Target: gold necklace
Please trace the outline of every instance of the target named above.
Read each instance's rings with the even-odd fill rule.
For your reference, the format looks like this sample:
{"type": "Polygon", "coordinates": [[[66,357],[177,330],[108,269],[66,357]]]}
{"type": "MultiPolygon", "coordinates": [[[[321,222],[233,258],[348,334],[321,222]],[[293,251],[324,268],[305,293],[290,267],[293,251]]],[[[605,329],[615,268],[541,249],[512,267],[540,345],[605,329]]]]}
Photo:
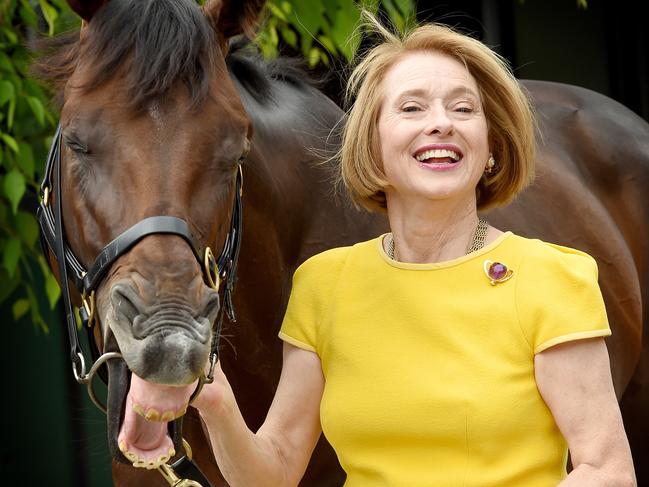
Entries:
{"type": "MultiPolygon", "coordinates": [[[[485,238],[489,227],[488,223],[484,219],[479,219],[472,238],[471,243],[466,252],[467,255],[484,247],[485,238]]],[[[387,234],[388,243],[387,244],[387,255],[393,260],[395,260],[395,248],[394,239],[392,233],[387,234]]]]}

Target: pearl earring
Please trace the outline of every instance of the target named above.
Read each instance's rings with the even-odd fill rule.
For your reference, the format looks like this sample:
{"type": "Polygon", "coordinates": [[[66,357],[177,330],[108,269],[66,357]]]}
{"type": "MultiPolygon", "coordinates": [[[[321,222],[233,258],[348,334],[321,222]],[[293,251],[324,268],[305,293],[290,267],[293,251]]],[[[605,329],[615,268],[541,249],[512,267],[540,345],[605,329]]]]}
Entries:
{"type": "Polygon", "coordinates": [[[485,173],[490,174],[492,173],[495,166],[495,160],[492,153],[490,155],[486,166],[485,173]]]}

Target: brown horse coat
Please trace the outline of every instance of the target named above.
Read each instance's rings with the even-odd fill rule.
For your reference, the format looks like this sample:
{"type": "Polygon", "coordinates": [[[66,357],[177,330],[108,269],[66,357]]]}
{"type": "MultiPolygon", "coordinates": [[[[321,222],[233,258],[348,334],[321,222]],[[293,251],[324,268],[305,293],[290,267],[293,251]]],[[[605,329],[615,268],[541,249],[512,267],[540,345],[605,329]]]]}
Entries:
{"type": "MultiPolygon", "coordinates": [[[[153,28],[140,21],[130,37],[112,37],[124,49],[112,64],[98,66],[100,51],[86,45],[94,39],[112,39],[106,28],[117,1],[69,1],[87,22],[79,43],[70,43],[60,58],[50,58],[49,77],[62,83],[64,102],[61,121],[67,146],[64,156],[63,187],[76,199],[64,202],[66,229],[71,245],[87,265],[100,248],[132,222],[154,213],[184,217],[203,239],[219,249],[227,229],[236,157],[253,127],[252,149],[244,165],[244,236],[235,301],[239,322],[226,328],[221,360],[249,426],[254,430],[263,422],[278,380],[281,363],[281,341],[276,337],[288,298],[292,273],[307,257],[326,249],[370,238],[388,229],[384,217],[357,212],[343,195],[334,195],[331,166],[320,161],[337,146],[336,137],[328,137],[343,113],[285,62],[265,63],[241,51],[224,54],[229,37],[250,27],[263,2],[210,1],[205,8],[205,20],[198,19],[188,0],[120,1],[121,8],[141,9],[132,18],[160,8],[153,28]],[[138,49],[148,50],[159,63],[135,75],[138,49]],[[198,51],[187,51],[188,66],[173,60],[173,42],[184,47],[191,41],[198,51]],[[149,92],[140,87],[134,104],[123,87],[138,88],[138,79],[148,81],[149,92]],[[165,70],[165,61],[177,70],[157,84],[153,69],[165,70]],[[199,39],[183,23],[191,19],[206,37],[199,39]],[[164,28],[173,41],[158,40],[155,29],[164,28]],[[83,83],[93,71],[98,82],[89,87],[83,83]],[[203,99],[185,87],[207,90],[203,99]],[[156,38],[163,46],[150,45],[156,38]]],[[[649,126],[616,102],[586,90],[553,83],[527,82],[541,125],[537,182],[510,206],[486,215],[500,229],[586,250],[598,260],[600,279],[614,335],[608,341],[616,387],[641,479],[648,476],[641,459],[648,454],[649,426],[641,408],[649,403],[647,333],[642,326],[647,316],[648,259],[646,210],[649,173],[649,126]]],[[[212,317],[214,310],[192,254],[174,237],[149,236],[118,262],[99,291],[98,304],[103,328],[94,332],[101,346],[128,348],[127,365],[137,374],[151,373],[157,382],[165,382],[164,367],[170,363],[161,344],[154,363],[141,357],[124,315],[116,326],[115,285],[130,286],[129,297],[142,308],[129,310],[131,317],[165,303],[169,312],[180,313],[167,302],[175,301],[199,318],[212,317]]],[[[330,447],[321,439],[302,484],[306,486],[341,486],[344,476],[330,447]]],[[[195,410],[185,417],[184,434],[193,447],[198,464],[215,486],[224,485],[195,410]]],[[[160,475],[114,461],[113,472],[116,487],[167,485],[160,475]]],[[[116,456],[115,437],[129,380],[124,367],[119,387],[113,386],[110,443],[116,456]]],[[[167,383],[188,384],[200,371],[182,369],[167,383]]],[[[196,350],[205,351],[204,342],[196,350]]]]}

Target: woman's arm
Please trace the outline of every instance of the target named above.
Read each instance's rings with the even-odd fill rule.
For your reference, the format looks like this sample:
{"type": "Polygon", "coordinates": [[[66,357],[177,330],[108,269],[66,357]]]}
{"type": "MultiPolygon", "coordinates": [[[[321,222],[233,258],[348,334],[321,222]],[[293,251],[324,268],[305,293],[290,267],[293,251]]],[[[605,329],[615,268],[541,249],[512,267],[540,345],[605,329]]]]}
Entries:
{"type": "Polygon", "coordinates": [[[635,486],[636,482],[632,459],[612,381],[608,355],[603,337],[589,340],[580,340],[551,347],[535,356],[535,372],[538,389],[552,413],[558,426],[568,443],[574,470],[560,483],[559,487],[618,487],[635,486]]]}
{"type": "Polygon", "coordinates": [[[321,431],[319,411],[324,385],[324,379],[319,358],[315,353],[284,343],[282,372],[277,391],[265,422],[256,434],[249,430],[241,414],[227,379],[218,365],[215,369],[215,380],[211,385],[206,385],[194,404],[206,424],[217,463],[227,482],[233,487],[296,486],[302,477],[321,431]]]}

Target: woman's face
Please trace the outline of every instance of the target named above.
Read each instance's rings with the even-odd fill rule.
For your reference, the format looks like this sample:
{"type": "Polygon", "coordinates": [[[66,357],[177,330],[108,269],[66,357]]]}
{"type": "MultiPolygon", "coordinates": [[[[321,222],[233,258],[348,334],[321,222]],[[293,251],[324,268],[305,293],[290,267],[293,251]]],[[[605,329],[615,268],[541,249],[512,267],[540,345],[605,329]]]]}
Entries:
{"type": "Polygon", "coordinates": [[[378,119],[378,130],[384,170],[389,186],[386,190],[389,204],[398,198],[406,201],[423,198],[430,200],[456,200],[460,203],[475,203],[475,189],[484,170],[489,156],[487,121],[482,106],[476,81],[461,63],[447,55],[432,51],[409,53],[389,69],[382,83],[383,98],[378,119]]]}

